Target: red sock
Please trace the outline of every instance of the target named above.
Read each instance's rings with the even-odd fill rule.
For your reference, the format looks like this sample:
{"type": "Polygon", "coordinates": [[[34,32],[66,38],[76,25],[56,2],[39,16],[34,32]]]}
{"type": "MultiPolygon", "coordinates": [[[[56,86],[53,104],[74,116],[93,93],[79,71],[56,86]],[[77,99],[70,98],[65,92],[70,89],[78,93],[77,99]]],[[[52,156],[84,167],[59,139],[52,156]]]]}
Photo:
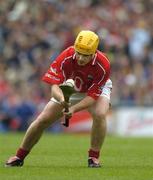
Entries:
{"type": "Polygon", "coordinates": [[[88,151],[88,157],[93,157],[98,159],[100,154],[100,151],[95,151],[91,149],[88,151]]]}
{"type": "Polygon", "coordinates": [[[16,156],[22,160],[24,160],[24,159],[29,153],[29,151],[22,148],[19,148],[17,151],[16,156]]]}

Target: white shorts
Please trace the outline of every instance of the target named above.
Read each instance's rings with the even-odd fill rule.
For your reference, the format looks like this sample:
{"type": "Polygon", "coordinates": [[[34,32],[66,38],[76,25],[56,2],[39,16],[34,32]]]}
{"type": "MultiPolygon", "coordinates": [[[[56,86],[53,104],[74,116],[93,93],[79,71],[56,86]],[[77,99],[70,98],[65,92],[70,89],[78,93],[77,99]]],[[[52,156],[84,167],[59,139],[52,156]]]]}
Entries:
{"type": "MultiPolygon", "coordinates": [[[[109,79],[108,79],[105,84],[104,86],[103,84],[102,88],[101,86],[102,92],[100,96],[103,96],[109,99],[110,101],[110,97],[112,90],[112,81],[109,79]]],[[[82,100],[86,95],[85,93],[74,93],[70,98],[70,102],[71,104],[75,104],[82,100]]],[[[56,99],[52,97],[50,100],[52,101],[60,104],[56,99]]]]}

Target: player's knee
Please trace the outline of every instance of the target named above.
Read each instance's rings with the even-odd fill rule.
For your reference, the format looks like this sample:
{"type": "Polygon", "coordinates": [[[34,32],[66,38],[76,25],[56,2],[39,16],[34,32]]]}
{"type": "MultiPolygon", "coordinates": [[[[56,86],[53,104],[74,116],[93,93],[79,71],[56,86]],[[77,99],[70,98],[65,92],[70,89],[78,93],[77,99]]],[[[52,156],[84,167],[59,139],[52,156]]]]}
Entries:
{"type": "Polygon", "coordinates": [[[39,117],[36,119],[37,125],[39,128],[43,128],[44,129],[48,127],[49,127],[50,124],[49,117],[45,116],[47,117],[42,116],[44,117],[39,117]]]}
{"type": "Polygon", "coordinates": [[[97,111],[96,113],[95,111],[94,118],[95,119],[98,121],[102,121],[105,120],[106,116],[106,113],[101,111],[97,111]]]}

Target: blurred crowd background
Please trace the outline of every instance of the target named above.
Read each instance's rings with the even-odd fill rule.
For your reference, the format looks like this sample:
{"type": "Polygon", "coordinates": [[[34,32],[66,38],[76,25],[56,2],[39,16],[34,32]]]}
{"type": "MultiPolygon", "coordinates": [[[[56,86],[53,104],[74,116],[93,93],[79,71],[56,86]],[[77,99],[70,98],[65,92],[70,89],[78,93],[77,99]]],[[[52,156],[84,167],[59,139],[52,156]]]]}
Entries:
{"type": "Polygon", "coordinates": [[[31,120],[38,114],[50,98],[50,87],[41,81],[42,76],[48,68],[50,64],[61,51],[67,47],[73,44],[75,38],[78,32],[83,29],[89,29],[95,31],[99,36],[101,40],[99,47],[100,50],[106,53],[110,60],[112,69],[111,78],[113,82],[112,103],[112,107],[127,106],[153,106],[153,16],[153,0],[63,0],[6,0],[0,2],[0,131],[15,130],[21,131],[26,129],[31,120]]]}

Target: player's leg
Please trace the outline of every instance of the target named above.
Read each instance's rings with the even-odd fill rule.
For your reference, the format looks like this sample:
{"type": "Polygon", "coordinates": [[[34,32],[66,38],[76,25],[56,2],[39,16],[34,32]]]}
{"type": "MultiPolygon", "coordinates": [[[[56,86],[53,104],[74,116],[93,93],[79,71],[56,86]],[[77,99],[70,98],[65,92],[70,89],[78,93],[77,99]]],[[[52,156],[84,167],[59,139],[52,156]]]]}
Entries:
{"type": "Polygon", "coordinates": [[[37,143],[41,136],[44,130],[48,127],[54,122],[60,118],[62,114],[61,115],[62,108],[58,103],[50,101],[45,107],[43,111],[41,113],[36,119],[29,127],[24,137],[19,149],[17,151],[16,156],[12,157],[6,162],[6,166],[22,166],[24,158],[26,157],[34,145],[37,143]]]}
{"type": "Polygon", "coordinates": [[[93,119],[91,134],[91,149],[93,149],[95,151],[99,151],[101,148],[104,141],[105,136],[106,132],[106,116],[109,109],[109,101],[106,97],[102,96],[101,96],[98,101],[93,108],[94,108],[94,109],[91,114],[93,119]]]}
{"type": "Polygon", "coordinates": [[[20,146],[22,148],[26,150],[30,151],[34,144],[38,143],[37,142],[40,138],[44,130],[47,128],[54,122],[60,118],[62,114],[61,115],[62,107],[60,105],[54,102],[50,101],[45,107],[44,109],[34,122],[30,125],[26,133],[20,146]]]}
{"type": "MultiPolygon", "coordinates": [[[[98,160],[100,153],[100,151],[104,141],[106,133],[106,116],[109,109],[109,99],[103,96],[101,96],[98,100],[96,104],[94,105],[90,111],[91,114],[93,119],[91,133],[91,140],[89,152],[89,161],[91,162],[91,166],[92,166],[92,162],[94,159],[95,163],[95,166],[99,167],[99,160],[98,160]]],[[[94,164],[93,165],[94,167],[94,164]]]]}
{"type": "Polygon", "coordinates": [[[99,160],[100,151],[102,147],[105,138],[106,132],[106,116],[108,112],[110,105],[110,96],[112,87],[112,83],[111,80],[108,80],[102,88],[102,93],[101,95],[96,102],[89,110],[90,114],[91,113],[93,120],[91,132],[91,143],[90,148],[88,154],[89,154],[88,165],[90,167],[100,167],[99,160]]]}

